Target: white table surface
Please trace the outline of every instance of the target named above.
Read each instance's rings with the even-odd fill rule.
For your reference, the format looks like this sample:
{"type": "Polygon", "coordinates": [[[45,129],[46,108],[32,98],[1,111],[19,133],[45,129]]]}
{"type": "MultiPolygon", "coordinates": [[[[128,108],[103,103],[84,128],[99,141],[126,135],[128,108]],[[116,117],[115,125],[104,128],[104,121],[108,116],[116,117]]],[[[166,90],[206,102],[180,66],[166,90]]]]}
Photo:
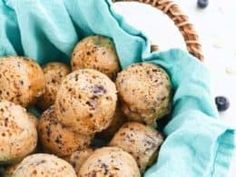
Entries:
{"type": "MultiPolygon", "coordinates": [[[[194,25],[200,37],[205,56],[205,63],[211,72],[212,78],[212,90],[214,95],[223,95],[229,97],[231,106],[229,110],[221,114],[222,120],[232,126],[236,127],[236,108],[235,110],[236,102],[236,43],[236,0],[210,0],[208,8],[203,10],[196,9],[196,4],[197,0],[173,0],[178,3],[183,11],[189,16],[190,20],[194,25]]],[[[158,44],[161,50],[163,50],[175,47],[181,48],[186,50],[182,37],[177,29],[169,18],[164,16],[162,13],[146,5],[142,5],[138,3],[132,3],[118,3],[115,5],[115,9],[124,16],[128,23],[143,31],[154,43],[158,44]]],[[[228,177],[236,177],[236,155],[235,157],[228,177]]]]}

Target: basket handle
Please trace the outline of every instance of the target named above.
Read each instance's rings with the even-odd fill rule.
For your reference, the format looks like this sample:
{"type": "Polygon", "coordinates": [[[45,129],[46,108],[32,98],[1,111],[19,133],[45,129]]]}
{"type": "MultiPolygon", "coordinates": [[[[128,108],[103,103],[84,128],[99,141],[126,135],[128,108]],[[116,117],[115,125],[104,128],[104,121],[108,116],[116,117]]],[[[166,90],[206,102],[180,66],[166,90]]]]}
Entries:
{"type": "Polygon", "coordinates": [[[126,1],[134,1],[143,3],[151,5],[154,7],[155,7],[163,12],[169,16],[173,21],[178,28],[182,35],[185,41],[187,48],[189,52],[200,60],[202,61],[204,60],[204,56],[203,56],[201,44],[199,43],[199,39],[198,35],[195,30],[193,26],[189,21],[187,16],[181,11],[178,5],[170,0],[113,0],[113,2],[126,1]]]}

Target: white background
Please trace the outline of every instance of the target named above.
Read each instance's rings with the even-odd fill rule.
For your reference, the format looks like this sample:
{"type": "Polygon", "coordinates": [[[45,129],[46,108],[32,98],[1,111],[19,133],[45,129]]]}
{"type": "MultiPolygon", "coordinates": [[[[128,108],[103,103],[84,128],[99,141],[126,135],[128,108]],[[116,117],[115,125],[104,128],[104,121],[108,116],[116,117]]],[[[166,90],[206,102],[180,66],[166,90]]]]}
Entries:
{"type": "MultiPolygon", "coordinates": [[[[205,58],[205,63],[211,72],[212,78],[212,89],[214,95],[222,95],[227,96],[230,100],[231,106],[229,110],[222,114],[221,113],[222,120],[228,123],[232,126],[236,127],[236,94],[233,92],[236,92],[236,0],[210,0],[208,8],[203,10],[197,9],[196,4],[197,0],[174,0],[189,17],[191,22],[193,23],[200,37],[204,52],[205,58]]],[[[175,47],[181,48],[186,50],[183,39],[179,32],[171,20],[161,12],[146,5],[143,5],[139,3],[116,3],[115,10],[124,16],[128,23],[134,26],[145,33],[147,36],[163,50],[175,47]]],[[[229,173],[229,177],[236,177],[236,156],[229,173]]]]}

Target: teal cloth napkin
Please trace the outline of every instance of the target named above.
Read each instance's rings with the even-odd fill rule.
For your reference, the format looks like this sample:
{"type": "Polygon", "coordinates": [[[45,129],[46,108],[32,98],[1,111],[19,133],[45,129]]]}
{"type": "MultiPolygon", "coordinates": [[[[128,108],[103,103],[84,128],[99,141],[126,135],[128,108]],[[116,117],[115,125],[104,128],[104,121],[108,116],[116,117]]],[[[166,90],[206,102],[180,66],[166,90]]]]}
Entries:
{"type": "Polygon", "coordinates": [[[71,53],[74,47],[79,40],[88,35],[97,34],[108,36],[112,38],[115,44],[120,59],[120,63],[123,69],[133,63],[142,61],[155,63],[162,66],[169,74],[172,80],[174,93],[173,99],[173,111],[171,115],[171,120],[163,130],[168,137],[161,148],[158,161],[145,173],[144,177],[226,177],[235,148],[235,129],[231,128],[219,120],[219,116],[213,101],[209,87],[209,73],[202,63],[189,54],[178,49],[174,49],[164,52],[159,52],[151,53],[149,49],[149,42],[146,36],[139,31],[128,25],[123,18],[114,11],[110,0],[19,0],[0,0],[0,56],[11,55],[24,55],[35,59],[41,64],[51,61],[61,61],[69,63],[71,53]]]}

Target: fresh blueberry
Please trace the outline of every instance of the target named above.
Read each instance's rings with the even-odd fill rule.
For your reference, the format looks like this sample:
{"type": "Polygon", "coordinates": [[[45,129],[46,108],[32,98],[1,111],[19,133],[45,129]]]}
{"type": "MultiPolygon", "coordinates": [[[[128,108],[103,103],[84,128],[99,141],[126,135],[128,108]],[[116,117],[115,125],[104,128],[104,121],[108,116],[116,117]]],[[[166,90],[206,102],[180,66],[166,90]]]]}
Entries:
{"type": "Polygon", "coordinates": [[[229,108],[230,104],[228,98],[227,98],[223,96],[217,96],[215,99],[215,101],[218,111],[223,112],[221,111],[225,111],[229,108]]]}
{"type": "Polygon", "coordinates": [[[197,3],[199,8],[206,8],[208,6],[209,2],[208,0],[198,0],[197,3]]]}

